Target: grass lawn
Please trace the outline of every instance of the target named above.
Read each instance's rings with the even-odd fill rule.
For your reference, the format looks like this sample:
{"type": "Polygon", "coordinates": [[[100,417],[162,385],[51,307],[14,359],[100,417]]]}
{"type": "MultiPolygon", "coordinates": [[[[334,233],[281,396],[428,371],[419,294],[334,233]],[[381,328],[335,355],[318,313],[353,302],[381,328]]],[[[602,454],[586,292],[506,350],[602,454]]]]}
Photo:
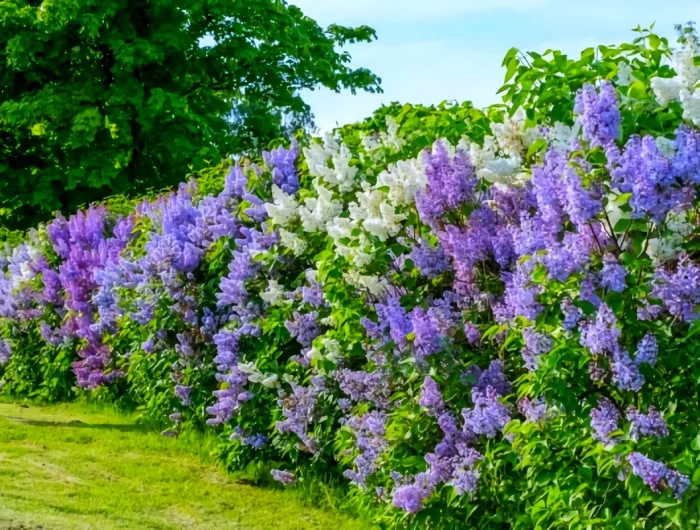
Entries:
{"type": "MultiPolygon", "coordinates": [[[[29,529],[110,529],[115,528],[148,529],[204,528],[209,529],[360,529],[361,524],[334,513],[307,507],[295,492],[260,488],[237,483],[223,471],[205,463],[184,441],[165,438],[135,423],[133,417],[94,411],[75,405],[24,408],[17,405],[0,404],[0,528],[29,529]]],[[[203,441],[197,446],[200,451],[204,449],[203,441]]]]}

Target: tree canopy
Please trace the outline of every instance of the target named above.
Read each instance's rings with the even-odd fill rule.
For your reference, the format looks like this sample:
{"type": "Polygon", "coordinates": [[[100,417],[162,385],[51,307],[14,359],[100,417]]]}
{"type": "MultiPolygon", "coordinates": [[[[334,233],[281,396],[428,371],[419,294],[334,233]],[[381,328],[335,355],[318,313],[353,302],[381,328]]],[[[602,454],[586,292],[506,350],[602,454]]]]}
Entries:
{"type": "Polygon", "coordinates": [[[344,89],[378,91],[380,79],[364,68],[352,68],[345,44],[370,41],[376,37],[372,28],[331,26],[326,29],[283,0],[43,0],[9,0],[0,3],[0,201],[4,226],[22,228],[45,218],[56,209],[68,210],[111,194],[136,192],[175,185],[186,171],[195,171],[229,154],[243,152],[280,136],[288,123],[309,123],[310,111],[299,94],[302,89],[323,86],[335,91],[344,89]]]}

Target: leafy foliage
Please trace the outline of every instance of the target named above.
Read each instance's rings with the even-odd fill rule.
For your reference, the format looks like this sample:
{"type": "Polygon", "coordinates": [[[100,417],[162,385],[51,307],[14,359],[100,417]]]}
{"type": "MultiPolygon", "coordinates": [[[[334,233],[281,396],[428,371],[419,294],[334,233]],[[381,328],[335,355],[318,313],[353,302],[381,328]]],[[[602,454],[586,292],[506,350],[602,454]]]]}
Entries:
{"type": "Polygon", "coordinates": [[[9,211],[3,215],[3,225],[22,229],[47,218],[54,210],[74,211],[77,207],[112,194],[132,193],[175,186],[188,170],[200,170],[211,161],[263,145],[290,127],[309,124],[310,112],[298,91],[320,85],[333,90],[379,90],[378,79],[366,69],[351,69],[349,53],[337,49],[349,43],[373,40],[374,32],[368,27],[349,28],[335,25],[323,30],[296,7],[281,0],[248,2],[202,1],[174,2],[170,0],[105,2],[78,0],[60,2],[15,0],[0,5],[0,171],[3,175],[0,202],[9,211]]]}

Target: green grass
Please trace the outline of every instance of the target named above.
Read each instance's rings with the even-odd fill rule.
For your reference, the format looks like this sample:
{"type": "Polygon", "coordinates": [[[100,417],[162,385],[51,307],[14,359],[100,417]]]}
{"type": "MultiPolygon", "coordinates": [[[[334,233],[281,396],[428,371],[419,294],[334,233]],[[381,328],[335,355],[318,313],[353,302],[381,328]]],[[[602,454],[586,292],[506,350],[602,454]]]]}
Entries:
{"type": "Polygon", "coordinates": [[[215,529],[360,529],[362,524],[337,514],[309,507],[297,492],[259,488],[236,482],[222,470],[207,461],[208,447],[206,439],[176,440],[162,437],[145,426],[136,424],[134,417],[73,405],[41,407],[0,404],[0,528],[31,529],[107,529],[118,528],[149,529],[200,528],[215,529]]]}

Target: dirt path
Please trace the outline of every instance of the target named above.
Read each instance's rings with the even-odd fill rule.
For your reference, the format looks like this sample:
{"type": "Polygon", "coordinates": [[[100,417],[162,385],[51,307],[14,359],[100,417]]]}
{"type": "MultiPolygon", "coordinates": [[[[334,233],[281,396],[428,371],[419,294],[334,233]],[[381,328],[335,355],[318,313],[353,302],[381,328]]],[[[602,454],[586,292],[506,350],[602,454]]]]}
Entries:
{"type": "Polygon", "coordinates": [[[258,488],[237,483],[213,465],[207,465],[181,440],[168,439],[134,424],[132,418],[102,413],[91,413],[77,406],[42,408],[0,404],[0,528],[29,529],[193,529],[360,529],[361,525],[338,515],[306,507],[294,492],[258,488]]]}

